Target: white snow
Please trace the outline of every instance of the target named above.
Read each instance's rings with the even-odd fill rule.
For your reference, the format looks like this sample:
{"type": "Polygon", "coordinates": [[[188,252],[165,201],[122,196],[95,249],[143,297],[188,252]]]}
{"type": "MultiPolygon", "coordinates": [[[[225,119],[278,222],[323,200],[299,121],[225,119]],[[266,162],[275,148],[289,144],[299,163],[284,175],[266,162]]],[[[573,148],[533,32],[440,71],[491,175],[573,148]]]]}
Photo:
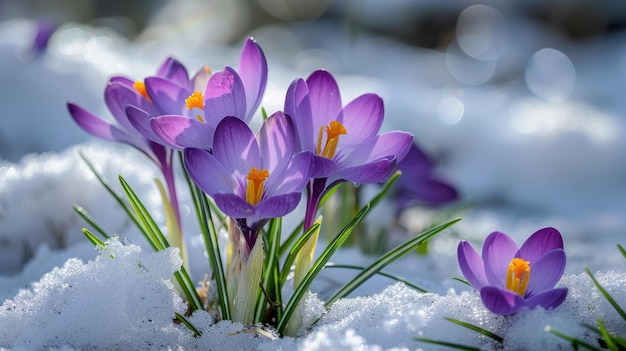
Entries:
{"type": "MultiPolygon", "coordinates": [[[[386,120],[383,129],[406,129],[441,162],[441,174],[459,186],[463,197],[460,203],[440,211],[413,209],[403,217],[412,233],[427,225],[460,216],[463,220],[431,241],[428,256],[412,254],[384,269],[431,291],[425,294],[378,276],[325,311],[322,303],[355,272],[329,268],[322,273],[301,309],[304,325],[298,337],[279,337],[269,328],[214,321],[210,314],[199,310],[187,319],[203,333],[195,339],[185,327],[173,322],[174,314],[186,312],[169,279],[182,263],[173,248],[155,254],[80,158],[82,152],[121,195],[117,175],[123,175],[162,225],[161,203],[152,179],[158,176],[156,168],[139,153],[126,146],[91,139],[73,123],[64,105],[70,100],[110,119],[101,95],[109,75],[119,73],[134,77],[150,74],[167,54],[175,54],[192,72],[203,63],[218,71],[223,64],[235,64],[240,47],[216,44],[234,36],[233,32],[217,33],[206,41],[176,39],[190,33],[181,30],[155,35],[176,26],[161,14],[139,40],[133,43],[106,30],[72,24],[60,28],[43,57],[24,56],[35,23],[18,19],[0,23],[0,53],[2,123],[0,134],[0,350],[162,350],[432,350],[449,348],[415,340],[425,338],[494,350],[570,349],[570,343],[547,332],[550,327],[597,346],[597,337],[581,323],[596,324],[599,317],[610,332],[623,336],[626,323],[593,285],[585,270],[586,266],[623,309],[626,305],[626,262],[615,246],[623,245],[626,228],[626,127],[624,94],[626,70],[625,32],[615,32],[595,40],[573,43],[521,18],[509,18],[505,10],[507,48],[492,60],[496,67],[486,84],[471,85],[464,72],[450,68],[449,53],[423,50],[374,36],[339,37],[334,25],[263,27],[252,33],[265,51],[270,65],[269,83],[263,105],[270,112],[281,108],[288,82],[323,66],[338,78],[344,102],[365,92],[376,92],[385,100],[386,120]],[[469,240],[477,247],[495,229],[509,234],[519,243],[545,225],[556,227],[563,235],[567,257],[566,272],[558,285],[570,288],[566,301],[554,310],[524,310],[509,318],[489,313],[474,290],[452,279],[461,275],[455,254],[459,240],[469,240]],[[86,225],[71,206],[83,206],[106,231],[120,235],[107,241],[107,249],[99,253],[80,232],[86,225]],[[541,80],[541,59],[547,52],[570,67],[553,80],[541,80]],[[504,338],[503,345],[446,320],[446,316],[477,325],[504,338]]],[[[210,271],[185,184],[179,184],[181,205],[193,281],[200,282],[210,271]]],[[[332,262],[365,265],[375,259],[353,246],[340,250],[332,262]]],[[[367,222],[368,227],[385,226],[390,212],[386,203],[367,222]]],[[[379,13],[371,2],[362,17],[379,13]]],[[[458,51],[459,59],[476,60],[458,51]]],[[[284,225],[292,226],[298,211],[284,225]]],[[[229,19],[234,9],[224,7],[229,19]]],[[[488,10],[500,22],[497,11],[488,10]]]]}

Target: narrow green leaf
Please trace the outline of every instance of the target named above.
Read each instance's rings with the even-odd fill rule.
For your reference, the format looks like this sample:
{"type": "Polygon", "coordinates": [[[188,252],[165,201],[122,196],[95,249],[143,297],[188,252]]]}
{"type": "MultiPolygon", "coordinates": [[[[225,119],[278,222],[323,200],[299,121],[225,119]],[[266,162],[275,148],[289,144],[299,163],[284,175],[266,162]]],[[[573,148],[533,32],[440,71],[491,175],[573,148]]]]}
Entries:
{"type": "Polygon", "coordinates": [[[471,286],[471,285],[467,280],[457,277],[452,277],[452,279],[460,282],[469,286],[471,286]]]}
{"type": "Polygon", "coordinates": [[[282,271],[280,273],[280,285],[282,286],[286,281],[287,277],[296,258],[297,254],[307,241],[315,232],[320,227],[320,223],[315,223],[295,242],[285,260],[282,271]]]}
{"type": "Polygon", "coordinates": [[[110,237],[95,221],[89,214],[85,209],[77,205],[74,205],[73,208],[76,213],[80,216],[97,231],[101,235],[106,239],[109,239],[110,237]]]}
{"type": "Polygon", "coordinates": [[[471,330],[477,332],[494,340],[501,343],[504,339],[501,337],[489,331],[482,328],[469,323],[458,320],[453,318],[445,317],[444,319],[461,326],[471,330]]]}
{"type": "Polygon", "coordinates": [[[460,217],[435,227],[429,229],[421,233],[413,238],[391,250],[373,263],[351,280],[342,286],[324,305],[328,307],[337,300],[346,296],[383,268],[393,262],[414,250],[420,245],[447,228],[461,220],[460,217]]]}
{"type": "Polygon", "coordinates": [[[592,280],[595,286],[620,315],[626,322],[626,313],[619,305],[611,296],[599,283],[588,267],[586,267],[585,270],[592,280]]]}
{"type": "Polygon", "coordinates": [[[101,240],[95,235],[90,232],[87,228],[83,228],[82,231],[83,233],[87,238],[96,248],[101,247],[99,248],[103,248],[106,246],[104,242],[101,240]]]}
{"type": "MultiPolygon", "coordinates": [[[[428,291],[406,280],[382,271],[378,271],[380,272],[376,272],[376,275],[380,275],[389,278],[398,282],[402,282],[413,289],[423,293],[429,292],[428,291]]],[[[339,268],[348,269],[361,270],[365,270],[365,267],[352,265],[339,264],[329,263],[323,268],[339,268]]]]}
{"type": "Polygon", "coordinates": [[[570,342],[575,349],[578,349],[578,346],[581,346],[589,350],[598,351],[602,351],[602,349],[596,347],[581,340],[574,337],[568,335],[553,328],[549,326],[548,326],[544,329],[548,332],[554,335],[570,342]]]}
{"type": "Polygon", "coordinates": [[[182,315],[178,313],[175,313],[176,319],[188,328],[194,335],[194,337],[197,337],[201,335],[201,332],[196,328],[182,315]]]}
{"type": "Polygon", "coordinates": [[[626,257],[626,250],[619,244],[617,244],[617,247],[620,252],[625,259],[626,257]]]}
{"type": "Polygon", "coordinates": [[[455,349],[469,351],[479,351],[482,349],[476,347],[468,346],[460,344],[441,341],[427,338],[414,338],[414,340],[429,343],[438,345],[448,347],[455,349]]]}
{"type": "Polygon", "coordinates": [[[342,245],[362,220],[368,212],[370,208],[370,204],[368,202],[352,220],[329,244],[312,266],[308,273],[304,276],[302,283],[297,286],[292,296],[286,306],[282,317],[279,321],[277,328],[278,333],[282,335],[286,326],[291,316],[295,311],[298,304],[312,283],[319,273],[328,262],[332,256],[342,245]]]}
{"type": "Polygon", "coordinates": [[[604,324],[601,319],[597,319],[597,323],[599,327],[600,334],[603,338],[606,345],[611,351],[620,351],[613,341],[612,337],[605,327],[604,324]]]}
{"type": "Polygon", "coordinates": [[[282,227],[282,218],[274,218],[270,221],[268,235],[267,257],[265,264],[262,281],[262,285],[273,301],[267,301],[267,300],[260,288],[257,296],[254,323],[257,323],[262,321],[266,309],[267,303],[279,303],[282,301],[276,301],[275,293],[281,289],[276,290],[278,286],[274,285],[275,270],[278,270],[278,252],[280,240],[280,235],[282,227]]]}

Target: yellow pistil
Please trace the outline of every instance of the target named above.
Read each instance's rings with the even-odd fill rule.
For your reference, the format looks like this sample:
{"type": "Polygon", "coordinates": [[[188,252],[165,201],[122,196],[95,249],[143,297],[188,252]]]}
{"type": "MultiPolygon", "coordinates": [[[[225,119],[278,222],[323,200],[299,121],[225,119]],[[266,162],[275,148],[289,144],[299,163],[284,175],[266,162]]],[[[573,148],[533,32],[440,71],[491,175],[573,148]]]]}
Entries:
{"type": "Polygon", "coordinates": [[[340,122],[336,121],[331,121],[328,126],[321,126],[319,131],[317,143],[317,155],[330,159],[334,156],[339,139],[339,136],[347,134],[347,130],[340,122]],[[324,129],[326,132],[326,141],[322,150],[323,135],[324,129]]]}
{"type": "Polygon", "coordinates": [[[261,200],[263,195],[264,189],[264,181],[269,177],[269,173],[266,169],[262,169],[258,170],[253,167],[246,177],[247,181],[248,179],[246,191],[246,201],[252,205],[258,204],[261,200]]]}
{"type": "Polygon", "coordinates": [[[209,69],[211,68],[205,65],[203,68],[204,71],[210,74],[212,73],[211,69],[209,69]]]}
{"type": "Polygon", "coordinates": [[[151,99],[148,94],[145,86],[144,82],[140,81],[135,81],[133,84],[133,88],[141,95],[147,99],[149,101],[151,101],[151,99]]]}
{"type": "Polygon", "coordinates": [[[202,93],[198,91],[194,91],[185,101],[186,107],[190,110],[194,108],[204,109],[204,98],[202,93]]]}
{"type": "Polygon", "coordinates": [[[509,265],[506,278],[506,288],[522,296],[523,296],[526,290],[530,275],[530,262],[523,260],[519,258],[513,258],[509,265]]]}

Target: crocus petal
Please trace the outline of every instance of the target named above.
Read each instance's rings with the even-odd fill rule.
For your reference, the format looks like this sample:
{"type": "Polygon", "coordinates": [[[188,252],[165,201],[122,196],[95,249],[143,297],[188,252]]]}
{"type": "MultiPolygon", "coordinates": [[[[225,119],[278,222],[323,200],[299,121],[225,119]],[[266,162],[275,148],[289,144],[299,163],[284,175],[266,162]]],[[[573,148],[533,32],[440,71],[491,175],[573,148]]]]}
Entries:
{"type": "Polygon", "coordinates": [[[530,270],[530,277],[528,282],[526,295],[531,296],[554,287],[561,277],[564,271],[566,263],[566,256],[563,249],[556,249],[547,253],[536,261],[535,262],[531,261],[530,270]]]}
{"type": "Polygon", "coordinates": [[[526,299],[525,304],[530,308],[535,308],[536,306],[540,306],[546,309],[552,309],[557,307],[564,302],[568,292],[568,288],[557,288],[546,291],[542,293],[526,299]]]}
{"type": "Polygon", "coordinates": [[[151,115],[145,111],[137,107],[129,104],[126,108],[126,113],[128,118],[130,122],[136,130],[140,132],[142,135],[151,140],[159,143],[161,142],[161,138],[155,134],[150,125],[150,121],[151,115]]]}
{"type": "Polygon", "coordinates": [[[480,289],[481,299],[487,308],[494,313],[502,315],[510,315],[516,313],[521,308],[525,306],[525,302],[522,297],[515,293],[505,289],[501,289],[491,286],[487,286],[480,289]]]}
{"type": "Polygon", "coordinates": [[[216,128],[213,145],[213,153],[218,161],[219,161],[230,171],[237,172],[242,175],[246,175],[252,167],[259,168],[260,154],[258,145],[254,135],[245,122],[235,117],[225,117],[216,128]]]}
{"type": "Polygon", "coordinates": [[[383,182],[395,171],[397,163],[396,157],[389,157],[365,164],[353,167],[349,167],[338,169],[333,175],[328,177],[328,182],[331,183],[336,180],[344,180],[359,184],[366,184],[383,182]]]}
{"type": "Polygon", "coordinates": [[[249,38],[244,45],[240,58],[239,66],[237,70],[244,86],[246,98],[246,113],[245,120],[249,121],[254,112],[258,107],[261,101],[266,86],[268,69],[266,59],[263,52],[253,39],[249,38]]]}
{"type": "Polygon", "coordinates": [[[495,286],[505,288],[505,280],[508,267],[518,248],[515,242],[510,237],[503,233],[499,232],[492,232],[486,239],[483,247],[482,254],[483,261],[485,262],[485,270],[487,278],[490,284],[495,286]]]}
{"type": "MultiPolygon", "coordinates": [[[[402,182],[408,186],[402,188],[402,193],[397,194],[398,198],[402,198],[407,201],[416,200],[432,205],[441,205],[449,202],[455,200],[458,196],[457,190],[449,184],[436,179],[407,179],[402,182]]],[[[411,176],[403,173],[401,177],[411,176]]]]}
{"type": "Polygon", "coordinates": [[[237,185],[231,175],[220,162],[215,159],[215,157],[205,150],[188,148],[184,150],[184,161],[185,167],[191,178],[202,190],[213,197],[216,193],[225,193],[232,192],[237,185]]]}
{"type": "Polygon", "coordinates": [[[237,72],[230,67],[226,67],[223,71],[213,74],[209,80],[205,93],[205,119],[207,123],[216,124],[227,116],[233,116],[244,120],[246,116],[246,98],[243,84],[237,72]]]}
{"type": "Polygon", "coordinates": [[[328,125],[330,121],[339,119],[342,109],[341,99],[338,86],[334,78],[329,72],[323,70],[319,70],[312,73],[307,79],[312,115],[315,119],[316,123],[323,126],[328,125]]]}
{"type": "Polygon", "coordinates": [[[285,169],[293,153],[294,138],[295,140],[293,125],[290,118],[286,116],[281,112],[277,112],[266,119],[260,129],[257,135],[257,139],[260,146],[261,157],[263,161],[261,166],[266,169],[273,175],[274,169],[285,169]]]}
{"type": "Polygon", "coordinates": [[[311,177],[314,178],[327,178],[332,175],[336,172],[338,168],[336,162],[330,159],[320,156],[314,156],[313,165],[313,171],[311,177]]]}
{"type": "Polygon", "coordinates": [[[412,145],[413,137],[411,133],[396,131],[381,134],[369,139],[358,145],[347,149],[343,149],[341,137],[339,139],[339,145],[337,152],[333,158],[340,167],[348,167],[362,164],[393,156],[400,160],[404,157],[412,145]]]}
{"type": "Polygon", "coordinates": [[[539,230],[533,234],[523,243],[518,252],[517,257],[520,257],[532,263],[548,252],[557,249],[563,249],[563,241],[560,232],[554,228],[548,227],[539,230]]]}
{"type": "Polygon", "coordinates": [[[466,241],[462,241],[457,248],[457,255],[460,268],[464,276],[474,289],[480,290],[484,286],[488,284],[484,268],[484,262],[470,243],[466,241]]]}
{"type": "Polygon", "coordinates": [[[290,85],[286,94],[285,107],[285,113],[291,117],[294,123],[294,127],[299,139],[299,145],[296,145],[296,152],[301,151],[315,151],[319,130],[315,131],[313,127],[313,120],[311,114],[311,109],[310,100],[308,94],[308,88],[304,79],[295,79],[290,85]]]}
{"type": "MultiPolygon", "coordinates": [[[[247,218],[249,219],[258,217],[255,214],[255,208],[249,203],[244,199],[234,194],[230,193],[220,193],[212,195],[215,203],[222,212],[227,215],[233,218],[247,218]]],[[[254,220],[249,220],[249,222],[254,222],[254,220]]]]}
{"type": "Polygon", "coordinates": [[[281,217],[289,213],[295,209],[300,201],[301,193],[299,192],[298,192],[274,196],[265,199],[255,206],[255,217],[262,218],[272,218],[281,217]]]}
{"type": "Polygon", "coordinates": [[[115,83],[109,83],[105,89],[105,102],[111,113],[118,123],[129,133],[136,131],[128,119],[126,112],[126,105],[133,105],[142,108],[147,106],[141,101],[146,99],[133,89],[123,84],[113,82],[115,83]]]}
{"type": "Polygon", "coordinates": [[[364,94],[353,100],[343,108],[343,120],[341,121],[347,130],[347,134],[341,137],[344,146],[349,146],[359,144],[365,140],[370,139],[377,134],[382,124],[384,113],[383,101],[380,97],[374,94],[364,94]]]}
{"type": "Polygon", "coordinates": [[[296,192],[301,192],[305,185],[307,184],[311,177],[313,161],[313,154],[307,151],[298,154],[292,158],[288,166],[283,170],[277,170],[271,177],[267,179],[266,186],[266,196],[274,196],[287,193],[296,192]]]}
{"type": "Polygon", "coordinates": [[[176,84],[183,87],[187,87],[189,84],[189,78],[188,73],[184,65],[177,60],[171,57],[167,58],[158,71],[157,76],[165,79],[171,81],[176,84]]]}
{"type": "Polygon", "coordinates": [[[179,114],[183,113],[185,104],[184,100],[189,97],[191,93],[188,88],[189,82],[187,81],[186,86],[182,86],[173,81],[158,77],[150,77],[145,79],[145,85],[147,93],[150,96],[160,115],[179,114]]]}
{"type": "Polygon", "coordinates": [[[162,141],[170,146],[178,149],[191,148],[195,148],[211,150],[213,142],[214,128],[205,123],[184,116],[172,115],[154,117],[150,121],[150,126],[154,132],[162,141]]]}
{"type": "Polygon", "coordinates": [[[398,167],[404,174],[419,175],[427,175],[431,174],[435,166],[433,162],[427,154],[414,142],[410,148],[407,154],[403,160],[399,162],[398,167]]]}
{"type": "Polygon", "coordinates": [[[116,135],[122,133],[119,129],[107,122],[92,114],[74,103],[67,103],[68,109],[72,117],[80,127],[91,135],[104,139],[113,141],[117,140],[116,135]],[[113,131],[117,129],[117,133],[113,131]]]}

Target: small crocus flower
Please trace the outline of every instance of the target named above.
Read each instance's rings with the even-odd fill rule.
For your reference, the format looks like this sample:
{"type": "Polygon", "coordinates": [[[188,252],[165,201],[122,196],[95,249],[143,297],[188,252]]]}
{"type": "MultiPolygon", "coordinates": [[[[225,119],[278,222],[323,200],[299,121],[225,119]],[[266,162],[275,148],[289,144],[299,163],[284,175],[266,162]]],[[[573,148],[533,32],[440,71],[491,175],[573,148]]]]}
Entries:
{"type": "Polygon", "coordinates": [[[184,159],[186,168],[191,179],[212,198],[223,213],[233,218],[241,230],[248,245],[251,250],[261,228],[271,218],[281,217],[294,210],[300,200],[302,190],[310,178],[312,155],[305,151],[292,157],[295,136],[291,119],[281,112],[277,112],[265,120],[256,137],[245,122],[235,117],[226,117],[217,125],[212,153],[202,149],[189,148],[184,150],[184,159]]]}
{"type": "Polygon", "coordinates": [[[37,56],[41,54],[47,50],[48,44],[50,39],[58,27],[58,24],[51,20],[47,19],[42,19],[37,22],[35,34],[32,44],[32,53],[37,56]]]}
{"type": "Polygon", "coordinates": [[[557,307],[565,300],[568,288],[553,288],[564,272],[566,261],[562,238],[559,232],[553,228],[545,228],[537,231],[526,240],[519,249],[513,240],[505,234],[498,232],[491,233],[485,241],[481,257],[468,242],[462,241],[458,247],[458,260],[462,273],[471,285],[480,292],[481,299],[489,310],[499,315],[512,315],[524,307],[533,308],[540,306],[546,309],[551,309],[557,307]]]}
{"type": "Polygon", "coordinates": [[[398,163],[397,169],[401,171],[402,175],[397,182],[392,197],[394,198],[398,212],[416,203],[420,203],[432,206],[438,206],[447,204],[458,198],[458,192],[451,184],[440,178],[435,174],[435,164],[429,156],[414,142],[409,151],[403,160],[398,163]]]}
{"type": "MultiPolygon", "coordinates": [[[[239,118],[245,122],[249,122],[260,104],[266,86],[268,69],[266,60],[262,50],[254,40],[249,38],[244,45],[237,70],[227,66],[224,70],[213,74],[209,78],[205,89],[192,91],[181,89],[178,85],[163,79],[154,79],[146,82],[150,89],[158,90],[160,95],[169,98],[161,99],[167,102],[168,110],[157,117],[150,119],[150,125],[142,128],[151,129],[166,144],[178,149],[191,148],[211,149],[215,128],[224,117],[231,116],[239,118]]],[[[141,123],[145,123],[145,113],[143,118],[136,119],[141,123]]]]}

